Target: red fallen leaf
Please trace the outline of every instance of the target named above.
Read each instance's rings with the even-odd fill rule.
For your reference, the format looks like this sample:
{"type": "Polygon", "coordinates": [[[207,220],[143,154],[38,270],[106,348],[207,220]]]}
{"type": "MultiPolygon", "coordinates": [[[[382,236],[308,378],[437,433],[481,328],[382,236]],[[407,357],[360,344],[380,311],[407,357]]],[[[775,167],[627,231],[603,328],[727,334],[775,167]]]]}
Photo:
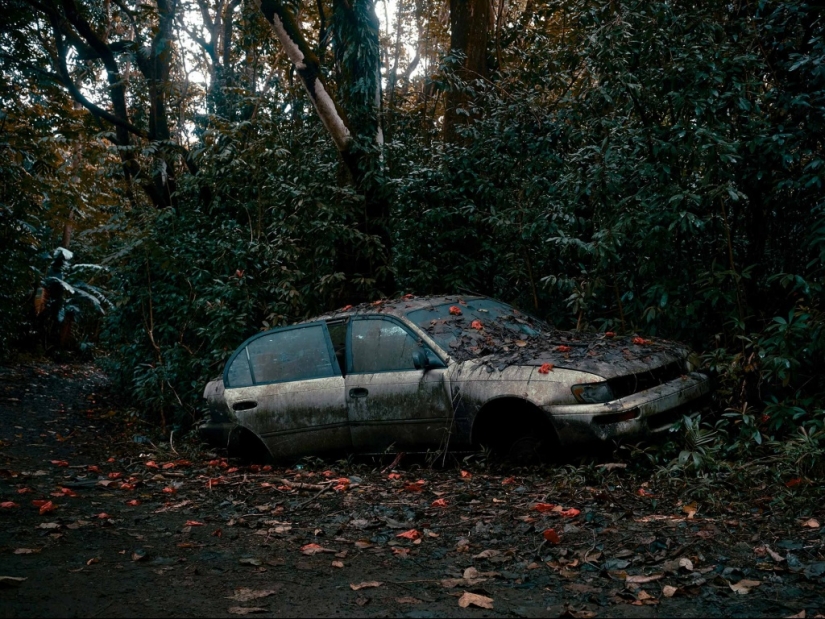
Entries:
{"type": "Polygon", "coordinates": [[[290,492],[296,490],[292,486],[281,485],[276,487],[276,489],[282,492],[290,492]]]}
{"type": "Polygon", "coordinates": [[[378,306],[384,303],[384,300],[380,299],[372,302],[371,301],[371,305],[374,306],[378,306]]]}
{"type": "Polygon", "coordinates": [[[62,460],[52,460],[49,462],[54,465],[60,467],[68,467],[69,465],[68,461],[62,460]]]}
{"type": "Polygon", "coordinates": [[[553,364],[547,363],[543,363],[545,364],[542,364],[538,371],[541,374],[547,374],[552,371],[554,367],[553,364]]]}
{"type": "Polygon", "coordinates": [[[351,305],[347,305],[340,309],[342,310],[339,311],[348,311],[352,309],[354,307],[351,305]]]}
{"type": "Polygon", "coordinates": [[[215,478],[211,479],[208,479],[205,485],[209,490],[213,487],[222,483],[222,480],[219,478],[215,478]]]}
{"type": "Polygon", "coordinates": [[[341,477],[343,478],[339,478],[336,480],[338,484],[347,485],[349,485],[351,483],[349,478],[341,477]]]}
{"type": "Polygon", "coordinates": [[[259,472],[261,468],[261,466],[256,464],[253,464],[249,466],[250,471],[255,472],[259,472]]]}
{"type": "Polygon", "coordinates": [[[431,506],[434,507],[446,507],[448,506],[448,502],[444,499],[443,498],[439,498],[432,502],[431,506]]]}
{"type": "Polygon", "coordinates": [[[123,474],[119,472],[113,472],[108,474],[108,478],[114,480],[121,478],[123,474]]]}
{"type": "Polygon", "coordinates": [[[544,530],[543,535],[544,539],[549,542],[556,545],[560,543],[560,538],[557,532],[552,528],[544,530]]]}
{"type": "Polygon", "coordinates": [[[404,490],[411,492],[421,492],[426,484],[422,479],[413,483],[409,483],[404,485],[404,490]]]}
{"type": "Polygon", "coordinates": [[[794,478],[785,483],[785,486],[789,488],[798,486],[802,483],[802,479],[800,478],[794,478]]]}
{"type": "Polygon", "coordinates": [[[185,526],[205,526],[205,523],[193,520],[187,520],[185,524],[185,526]]]}
{"type": "Polygon", "coordinates": [[[172,487],[164,487],[162,491],[163,493],[168,494],[175,494],[176,492],[176,490],[172,487]]]}
{"type": "Polygon", "coordinates": [[[568,517],[570,518],[578,516],[580,514],[580,510],[579,510],[575,508],[569,508],[569,509],[559,512],[562,517],[568,517]]]}
{"type": "Polygon", "coordinates": [[[18,507],[20,506],[16,503],[11,501],[7,501],[0,503],[0,508],[5,509],[9,509],[18,507]]]}
{"type": "Polygon", "coordinates": [[[239,471],[239,468],[237,467],[232,467],[227,470],[227,474],[230,474],[235,473],[239,471]]]}
{"type": "Polygon", "coordinates": [[[147,461],[144,465],[148,468],[155,469],[159,469],[159,465],[154,461],[147,461]]]}
{"type": "Polygon", "coordinates": [[[41,505],[39,509],[39,514],[42,515],[50,512],[56,510],[58,506],[51,501],[48,501],[41,505]]]}
{"type": "Polygon", "coordinates": [[[637,336],[632,339],[632,343],[638,345],[646,345],[651,343],[650,340],[647,340],[643,338],[637,336]]]}
{"type": "Polygon", "coordinates": [[[564,345],[560,345],[555,349],[559,352],[563,352],[564,353],[569,352],[571,351],[571,347],[564,345]]]}
{"type": "Polygon", "coordinates": [[[460,473],[461,478],[467,479],[472,478],[472,474],[470,472],[463,470],[461,470],[460,473]]]}
{"type": "Polygon", "coordinates": [[[449,309],[449,313],[452,315],[461,315],[462,311],[459,307],[455,306],[451,306],[449,309]]]}
{"type": "Polygon", "coordinates": [[[69,488],[63,487],[61,487],[61,493],[66,496],[70,497],[75,498],[79,496],[76,492],[69,488]]]}
{"type": "Polygon", "coordinates": [[[168,470],[173,469],[177,466],[175,462],[170,462],[163,464],[161,468],[164,470],[168,470]]]}
{"type": "Polygon", "coordinates": [[[347,490],[348,490],[349,486],[348,484],[338,484],[333,487],[334,492],[343,492],[347,490]]]}
{"type": "Polygon", "coordinates": [[[125,490],[130,491],[135,489],[135,485],[134,484],[126,483],[121,483],[119,487],[121,490],[125,490]]]}
{"type": "Polygon", "coordinates": [[[265,472],[273,471],[272,470],[273,467],[270,465],[264,465],[261,470],[265,472]]]}
{"type": "Polygon", "coordinates": [[[649,496],[653,496],[653,493],[649,491],[644,488],[639,488],[637,491],[637,495],[640,496],[644,497],[649,496]]]}
{"type": "Polygon", "coordinates": [[[326,552],[326,550],[323,546],[313,543],[302,546],[300,550],[302,554],[309,555],[314,555],[322,552],[326,552]]]}
{"type": "Polygon", "coordinates": [[[473,320],[471,323],[471,328],[478,330],[483,330],[483,325],[481,321],[479,320],[473,320]]]}
{"type": "Polygon", "coordinates": [[[410,529],[410,530],[397,534],[396,538],[397,537],[412,540],[416,540],[421,538],[421,534],[418,530],[414,529],[410,529]]]}
{"type": "Polygon", "coordinates": [[[616,332],[608,331],[604,333],[605,338],[613,338],[615,337],[615,333],[616,332]]]}
{"type": "Polygon", "coordinates": [[[393,472],[388,475],[388,479],[391,480],[398,480],[402,478],[402,475],[398,473],[393,472]]]}
{"type": "Polygon", "coordinates": [[[34,507],[38,507],[38,508],[47,503],[47,501],[45,500],[39,499],[41,500],[32,500],[31,503],[34,507]]]}
{"type": "Polygon", "coordinates": [[[402,298],[405,300],[410,300],[414,298],[416,296],[408,292],[408,294],[405,294],[402,298]]]}
{"type": "Polygon", "coordinates": [[[544,513],[548,512],[552,512],[557,505],[546,503],[538,503],[534,505],[533,510],[544,513]]]}
{"type": "Polygon", "coordinates": [[[87,471],[90,472],[97,473],[101,473],[101,471],[99,467],[95,465],[90,465],[87,467],[87,471]]]}
{"type": "Polygon", "coordinates": [[[512,485],[516,483],[516,481],[515,477],[509,477],[502,480],[502,485],[512,485]]]}
{"type": "Polygon", "coordinates": [[[140,500],[136,499],[132,499],[125,502],[126,504],[127,505],[135,507],[140,505],[141,504],[140,500]]]}
{"type": "MultiPolygon", "coordinates": [[[[207,462],[207,466],[220,466],[222,460],[218,459],[214,459],[207,462]]],[[[148,467],[148,462],[147,465],[148,467]]]]}
{"type": "Polygon", "coordinates": [[[111,457],[107,459],[107,463],[113,463],[115,462],[115,458],[113,457],[111,457]]]}
{"type": "Polygon", "coordinates": [[[211,533],[211,536],[218,537],[218,538],[222,537],[222,531],[219,527],[219,529],[217,529],[211,533]]]}
{"type": "Polygon", "coordinates": [[[97,515],[97,517],[98,519],[105,520],[110,518],[110,515],[104,512],[102,512],[97,515]]]}
{"type": "Polygon", "coordinates": [[[23,488],[19,488],[17,491],[18,494],[24,494],[33,492],[32,489],[28,488],[29,487],[25,487],[23,488]]]}

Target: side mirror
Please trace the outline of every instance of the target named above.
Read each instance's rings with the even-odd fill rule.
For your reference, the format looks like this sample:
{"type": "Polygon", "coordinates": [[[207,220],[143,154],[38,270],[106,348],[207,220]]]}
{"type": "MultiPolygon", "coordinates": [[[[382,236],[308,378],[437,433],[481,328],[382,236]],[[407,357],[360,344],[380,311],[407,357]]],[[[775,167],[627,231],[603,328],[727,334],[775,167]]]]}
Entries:
{"type": "Polygon", "coordinates": [[[426,370],[430,368],[430,362],[426,354],[423,351],[420,350],[412,352],[412,356],[413,362],[415,369],[421,369],[426,370]]]}

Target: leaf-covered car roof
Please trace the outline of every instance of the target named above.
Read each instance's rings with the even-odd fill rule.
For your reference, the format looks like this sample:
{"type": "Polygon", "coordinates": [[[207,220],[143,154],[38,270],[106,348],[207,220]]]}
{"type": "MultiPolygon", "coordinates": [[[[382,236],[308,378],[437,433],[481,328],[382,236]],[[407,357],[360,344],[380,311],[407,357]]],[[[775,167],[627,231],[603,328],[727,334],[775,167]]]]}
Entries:
{"type": "Polygon", "coordinates": [[[327,319],[356,315],[383,313],[408,319],[428,334],[456,361],[479,359],[491,369],[500,370],[513,365],[542,365],[547,363],[555,367],[581,370],[607,377],[640,373],[684,358],[688,351],[684,345],[659,338],[643,338],[637,335],[617,336],[611,333],[592,333],[563,331],[499,301],[479,296],[432,296],[418,297],[407,295],[400,298],[344,307],[320,318],[327,319]]]}

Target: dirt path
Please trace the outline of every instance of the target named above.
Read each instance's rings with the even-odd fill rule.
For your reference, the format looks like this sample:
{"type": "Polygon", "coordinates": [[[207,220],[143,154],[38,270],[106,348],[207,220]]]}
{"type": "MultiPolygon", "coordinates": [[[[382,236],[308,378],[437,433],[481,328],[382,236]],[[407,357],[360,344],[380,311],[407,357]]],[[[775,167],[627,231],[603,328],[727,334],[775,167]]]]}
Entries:
{"type": "Polygon", "coordinates": [[[646,487],[625,470],[598,467],[490,472],[480,466],[433,471],[416,465],[383,472],[372,465],[316,462],[291,469],[239,468],[214,453],[172,452],[167,444],[145,443],[107,394],[104,376],[92,366],[40,365],[0,368],[0,576],[26,579],[19,582],[0,579],[1,616],[220,616],[250,612],[278,616],[609,616],[805,616],[825,613],[825,526],[821,487],[804,489],[808,497],[791,514],[768,508],[763,498],[796,491],[783,486],[747,489],[747,502],[690,501],[652,483],[646,487]],[[458,605],[467,591],[492,609],[458,605]]]}

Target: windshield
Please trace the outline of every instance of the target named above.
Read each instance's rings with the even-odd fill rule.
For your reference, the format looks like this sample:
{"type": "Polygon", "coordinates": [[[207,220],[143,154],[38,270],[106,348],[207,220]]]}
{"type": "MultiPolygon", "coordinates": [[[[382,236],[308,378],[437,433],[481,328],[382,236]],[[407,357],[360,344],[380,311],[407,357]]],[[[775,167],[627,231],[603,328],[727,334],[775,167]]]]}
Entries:
{"type": "Polygon", "coordinates": [[[407,318],[427,332],[443,349],[448,351],[456,346],[462,335],[480,337],[482,329],[489,329],[495,327],[502,328],[515,339],[537,336],[543,327],[537,320],[507,305],[490,299],[483,298],[473,300],[439,304],[429,308],[414,310],[407,313],[407,318]]]}

